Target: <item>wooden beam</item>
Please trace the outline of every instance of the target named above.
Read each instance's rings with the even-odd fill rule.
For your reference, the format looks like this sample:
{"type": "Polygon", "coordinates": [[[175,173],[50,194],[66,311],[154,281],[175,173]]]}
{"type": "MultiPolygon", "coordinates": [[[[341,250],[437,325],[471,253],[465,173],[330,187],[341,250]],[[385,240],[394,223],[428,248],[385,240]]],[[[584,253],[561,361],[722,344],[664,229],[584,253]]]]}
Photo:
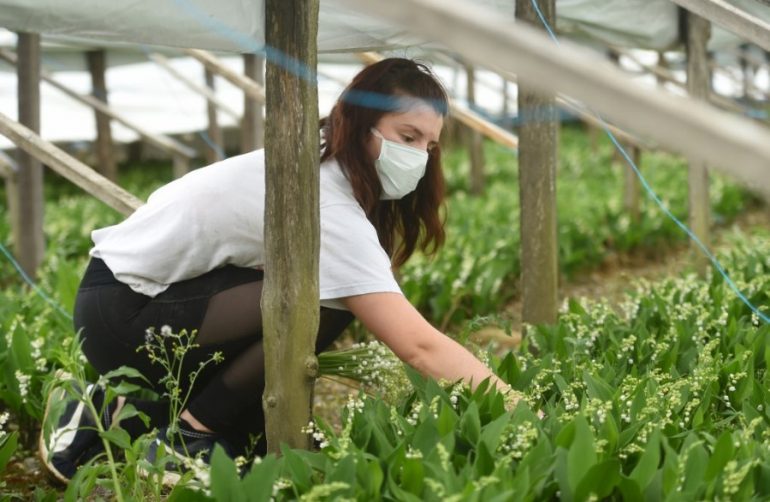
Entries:
{"type": "MultiPolygon", "coordinates": [[[[104,114],[139,134],[144,140],[165,152],[190,158],[194,158],[196,154],[195,150],[173,139],[166,136],[149,132],[140,127],[116,112],[110,107],[101,101],[89,95],[81,95],[55,80],[50,73],[41,69],[41,76],[44,81],[73,99],[86,105],[104,114]]],[[[0,49],[0,59],[12,64],[16,63],[16,55],[4,49],[0,49]]]]}
{"type": "MultiPolygon", "coordinates": [[[[586,110],[583,105],[568,97],[562,94],[557,94],[555,99],[558,105],[578,116],[584,123],[600,128],[609,130],[619,141],[642,148],[648,149],[655,148],[652,143],[643,141],[636,136],[613,125],[599,119],[593,114],[586,110]]],[[[518,80],[514,74],[495,68],[489,70],[500,75],[506,84],[509,82],[518,85],[518,80]]],[[[434,52],[433,54],[446,63],[456,66],[456,62],[446,55],[440,52],[434,52]]],[[[481,78],[477,78],[477,82],[480,82],[488,88],[493,88],[488,82],[481,78]]],[[[504,99],[508,100],[509,98],[504,92],[504,99]]],[[[504,106],[504,111],[508,108],[504,106]]]]}
{"type": "MultiPolygon", "coordinates": [[[[96,109],[95,113],[96,129],[96,139],[95,143],[97,170],[110,180],[117,181],[118,172],[116,160],[114,156],[110,120],[108,116],[96,109]]],[[[85,52],[92,83],[92,96],[106,104],[108,104],[106,80],[107,57],[104,49],[85,52]]]]}
{"type": "Polygon", "coordinates": [[[754,121],[732,115],[691,99],[637,83],[625,73],[591,51],[565,40],[556,45],[540,31],[520,23],[513,29],[509,19],[503,19],[491,10],[459,0],[340,0],[352,9],[372,15],[417,34],[424,39],[440,42],[474,62],[491,68],[500,67],[515,74],[526,83],[537,86],[545,92],[563,92],[585,103],[608,121],[644,137],[653,139],[664,147],[710,163],[712,167],[730,175],[770,199],[770,130],[754,121]]]}
{"type": "Polygon", "coordinates": [[[268,452],[279,453],[282,442],[291,447],[310,447],[309,436],[301,431],[311,418],[313,380],[317,375],[318,363],[314,352],[319,322],[319,250],[320,246],[319,209],[319,158],[318,99],[316,81],[302,77],[308,71],[314,75],[317,67],[317,40],[319,0],[267,0],[265,4],[266,44],[287,58],[279,63],[268,61],[266,75],[266,110],[271,126],[265,130],[266,185],[265,196],[265,276],[262,300],[266,385],[263,395],[268,452]]]}
{"type": "MultiPolygon", "coordinates": [[[[519,137],[520,143],[518,157],[519,173],[521,255],[522,321],[526,324],[552,324],[556,322],[558,310],[558,255],[556,193],[556,174],[558,162],[558,136],[559,122],[554,96],[541,91],[539,87],[524,83],[519,85],[518,96],[519,137]]],[[[541,24],[530,0],[516,0],[517,26],[523,22],[541,24]]],[[[555,0],[540,0],[539,5],[548,23],[555,24],[556,13],[555,0]]]]}
{"type": "MultiPolygon", "coordinates": [[[[449,106],[450,108],[450,115],[472,129],[477,131],[496,142],[504,146],[514,149],[518,149],[518,140],[516,136],[485,119],[476,113],[468,109],[457,104],[454,100],[450,98],[449,106]]],[[[382,60],[384,57],[376,53],[368,52],[363,53],[358,53],[359,58],[367,64],[371,64],[382,60]]]]}
{"type": "Polygon", "coordinates": [[[702,17],[732,32],[738,36],[754,43],[766,50],[770,51],[770,19],[762,19],[745,11],[725,0],[672,0],[673,2],[689,11],[702,17]]]}
{"type": "MultiPolygon", "coordinates": [[[[711,77],[708,61],[707,45],[711,32],[711,25],[706,19],[690,12],[685,12],[686,20],[687,87],[689,93],[694,99],[707,100],[711,90],[711,77]]],[[[693,232],[704,245],[709,246],[710,242],[710,221],[709,180],[707,164],[703,160],[691,159],[688,165],[688,207],[689,225],[693,232]]],[[[694,242],[692,242],[696,267],[699,274],[704,276],[710,264],[694,242]]]]}
{"type": "MultiPolygon", "coordinates": [[[[682,89],[687,90],[687,83],[679,80],[670,69],[657,65],[649,65],[642,62],[636,57],[628,51],[620,49],[612,49],[630,60],[641,68],[655,75],[659,83],[663,81],[670,83],[682,89]]],[[[747,113],[747,108],[731,99],[714,92],[710,86],[707,93],[707,101],[726,110],[742,114],[747,113]]]]}
{"type": "MultiPolygon", "coordinates": [[[[45,241],[43,229],[44,211],[43,178],[43,167],[40,161],[25,151],[19,150],[17,159],[19,170],[15,187],[17,191],[15,198],[18,209],[15,213],[16,218],[12,225],[14,234],[18,238],[14,244],[19,263],[24,271],[32,278],[36,277],[37,270],[43,260],[45,249],[45,241]]],[[[17,44],[19,56],[17,63],[18,86],[17,91],[19,121],[32,131],[38,132],[40,128],[40,35],[31,33],[19,33],[17,44]]]]}
{"type": "Polygon", "coordinates": [[[44,141],[37,133],[25,126],[0,113],[0,133],[8,138],[28,155],[34,157],[50,168],[122,214],[128,215],[142,205],[142,201],[93,170],[89,167],[48,142],[44,141]]]}
{"type": "MultiPolygon", "coordinates": [[[[210,101],[207,101],[207,113],[208,123],[207,134],[211,144],[207,144],[205,148],[206,159],[209,164],[216,162],[224,158],[223,151],[223,140],[222,131],[218,124],[217,111],[216,105],[210,101]]],[[[215,83],[214,74],[206,68],[204,68],[204,77],[207,87],[213,92],[215,89],[215,83]]]]}
{"type": "MultiPolygon", "coordinates": [[[[244,93],[244,111],[241,129],[242,137],[241,139],[242,151],[246,152],[262,148],[264,144],[264,128],[263,103],[250,97],[248,94],[244,93]]],[[[261,86],[264,82],[264,58],[256,54],[243,54],[244,68],[244,75],[261,86]]]]}
{"type": "Polygon", "coordinates": [[[199,61],[211,71],[221,76],[243,91],[253,99],[261,103],[265,103],[265,93],[264,88],[249,78],[229,68],[219,61],[214,55],[207,51],[195,49],[186,49],[185,53],[199,61]]]}
{"type": "Polygon", "coordinates": [[[209,103],[213,103],[218,109],[236,120],[240,120],[240,116],[229,106],[217,97],[215,93],[210,89],[195,82],[187,76],[176,69],[173,66],[166,57],[158,53],[151,53],[148,57],[171,75],[193,91],[205,97],[209,103]]]}

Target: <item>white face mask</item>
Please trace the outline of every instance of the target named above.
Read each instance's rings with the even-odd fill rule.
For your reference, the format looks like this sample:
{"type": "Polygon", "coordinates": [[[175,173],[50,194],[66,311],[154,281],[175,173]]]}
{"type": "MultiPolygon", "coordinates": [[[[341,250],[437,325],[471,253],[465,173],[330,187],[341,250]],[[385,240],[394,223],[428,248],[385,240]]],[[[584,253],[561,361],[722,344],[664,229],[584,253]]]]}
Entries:
{"type": "Polygon", "coordinates": [[[379,157],[375,161],[375,165],[383,190],[380,199],[385,200],[400,199],[414,190],[425,172],[429,154],[423,150],[385,139],[377,129],[372,128],[371,132],[381,139],[381,148],[379,157]]]}

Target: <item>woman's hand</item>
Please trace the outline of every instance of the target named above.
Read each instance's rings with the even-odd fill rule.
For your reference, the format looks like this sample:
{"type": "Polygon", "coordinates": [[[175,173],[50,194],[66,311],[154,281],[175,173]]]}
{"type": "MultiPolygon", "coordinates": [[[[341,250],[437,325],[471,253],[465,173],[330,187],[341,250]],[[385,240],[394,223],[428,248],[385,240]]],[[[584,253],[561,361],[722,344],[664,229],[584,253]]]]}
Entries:
{"type": "Polygon", "coordinates": [[[396,293],[373,293],[345,298],[343,301],[350,310],[378,339],[384,343],[402,360],[424,374],[438,380],[456,381],[461,379],[474,388],[488,377],[501,393],[507,393],[511,388],[496,376],[492,371],[462,346],[430,325],[423,317],[406,299],[403,295],[396,293]]]}

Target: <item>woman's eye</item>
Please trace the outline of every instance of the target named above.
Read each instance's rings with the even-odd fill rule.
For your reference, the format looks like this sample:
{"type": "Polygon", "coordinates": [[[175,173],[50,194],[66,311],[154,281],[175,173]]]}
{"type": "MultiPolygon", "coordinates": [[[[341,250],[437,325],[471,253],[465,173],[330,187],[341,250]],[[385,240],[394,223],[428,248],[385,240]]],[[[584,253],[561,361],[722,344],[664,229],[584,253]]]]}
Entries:
{"type": "Polygon", "coordinates": [[[402,135],[402,139],[407,143],[412,143],[414,140],[414,138],[410,136],[406,135],[402,135]]]}

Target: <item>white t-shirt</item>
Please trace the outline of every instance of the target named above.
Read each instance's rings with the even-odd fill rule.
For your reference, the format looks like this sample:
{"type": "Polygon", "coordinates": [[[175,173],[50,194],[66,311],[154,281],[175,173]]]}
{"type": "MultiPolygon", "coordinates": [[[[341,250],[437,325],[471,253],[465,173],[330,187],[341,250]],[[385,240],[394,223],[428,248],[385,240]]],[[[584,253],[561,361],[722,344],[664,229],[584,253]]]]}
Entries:
{"type": "MultiPolygon", "coordinates": [[[[141,207],[120,224],[92,231],[93,246],[89,255],[103,259],[117,279],[139,293],[154,297],[168,288],[170,284],[199,276],[211,270],[229,264],[249,268],[264,268],[264,205],[265,173],[264,150],[259,150],[228,159],[194,171],[156,190],[141,207]]],[[[375,292],[401,292],[392,272],[390,259],[380,244],[376,231],[355,199],[352,188],[335,160],[322,163],[320,170],[320,246],[319,279],[321,305],[345,310],[340,298],[375,292]]]]}

